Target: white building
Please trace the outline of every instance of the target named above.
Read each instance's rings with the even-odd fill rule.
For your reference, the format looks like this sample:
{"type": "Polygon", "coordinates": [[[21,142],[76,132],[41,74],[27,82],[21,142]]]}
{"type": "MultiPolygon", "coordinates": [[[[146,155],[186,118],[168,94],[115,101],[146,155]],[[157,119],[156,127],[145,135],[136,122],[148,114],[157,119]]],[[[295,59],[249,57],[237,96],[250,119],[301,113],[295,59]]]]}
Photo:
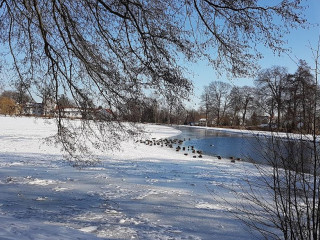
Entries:
{"type": "Polygon", "coordinates": [[[198,125],[201,126],[206,126],[207,122],[206,118],[201,118],[200,120],[199,118],[198,125]]]}
{"type": "Polygon", "coordinates": [[[62,117],[69,118],[82,118],[82,113],[80,108],[74,107],[63,107],[59,109],[56,108],[56,114],[60,113],[58,112],[60,111],[62,117]]]}
{"type": "Polygon", "coordinates": [[[42,103],[30,102],[28,103],[26,103],[23,107],[22,112],[24,115],[28,115],[41,116],[43,115],[43,105],[42,103]]]}
{"type": "MultiPolygon", "coordinates": [[[[76,107],[62,107],[61,109],[60,107],[61,115],[62,117],[74,119],[78,119],[82,118],[89,119],[108,120],[110,120],[112,116],[112,111],[108,109],[100,108],[93,108],[83,109],[76,107]]],[[[58,114],[58,110],[60,109],[56,109],[56,114],[58,114]]]]}

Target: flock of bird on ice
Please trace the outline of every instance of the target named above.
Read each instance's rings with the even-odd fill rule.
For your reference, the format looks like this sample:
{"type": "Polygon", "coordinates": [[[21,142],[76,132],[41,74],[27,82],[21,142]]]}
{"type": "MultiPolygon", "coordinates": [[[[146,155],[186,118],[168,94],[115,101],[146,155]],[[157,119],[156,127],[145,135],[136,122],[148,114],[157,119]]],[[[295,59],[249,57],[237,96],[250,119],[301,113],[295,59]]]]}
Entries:
{"type": "MultiPolygon", "coordinates": [[[[174,148],[174,146],[177,152],[183,151],[185,156],[188,156],[189,154],[193,156],[193,158],[202,158],[203,156],[203,151],[199,150],[196,150],[194,146],[193,145],[183,146],[182,146],[186,139],[183,140],[179,139],[170,139],[164,138],[166,139],[158,139],[154,138],[150,139],[142,140],[138,140],[135,142],[151,146],[155,146],[155,145],[163,147],[165,146],[170,148],[174,148]]],[[[242,158],[238,158],[230,157],[231,163],[235,163],[236,160],[240,161],[241,159],[242,158]]],[[[215,156],[219,159],[223,158],[219,155],[215,156]]],[[[189,140],[191,140],[190,137],[189,140]]],[[[214,145],[209,145],[212,146],[214,145]]]]}

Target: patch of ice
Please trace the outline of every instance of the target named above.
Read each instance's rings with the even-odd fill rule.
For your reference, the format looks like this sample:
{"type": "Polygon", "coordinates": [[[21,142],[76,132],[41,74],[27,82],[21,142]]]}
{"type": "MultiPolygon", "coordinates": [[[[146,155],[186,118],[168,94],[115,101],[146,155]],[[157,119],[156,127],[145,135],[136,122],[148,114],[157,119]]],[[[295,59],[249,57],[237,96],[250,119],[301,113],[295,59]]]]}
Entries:
{"type": "Polygon", "coordinates": [[[92,233],[96,231],[97,231],[98,227],[96,226],[90,226],[86,227],[79,229],[80,231],[88,233],[92,233]]]}
{"type": "Polygon", "coordinates": [[[138,225],[142,223],[141,221],[137,220],[136,220],[133,218],[126,218],[124,219],[120,219],[119,222],[121,224],[129,224],[138,225]]]}
{"type": "Polygon", "coordinates": [[[141,200],[147,198],[147,197],[158,196],[162,198],[171,198],[171,196],[178,196],[187,195],[188,193],[182,190],[175,190],[167,189],[169,190],[152,189],[147,190],[137,196],[132,196],[131,199],[134,200],[141,200]]]}
{"type": "Polygon", "coordinates": [[[36,179],[31,179],[31,180],[27,182],[27,184],[34,185],[46,186],[48,185],[60,183],[61,182],[53,180],[47,179],[40,179],[34,178],[36,179]]]}
{"type": "Polygon", "coordinates": [[[97,171],[103,171],[106,169],[102,167],[89,167],[87,168],[86,169],[86,170],[97,171]]]}
{"type": "Polygon", "coordinates": [[[58,186],[52,189],[57,192],[62,192],[70,189],[67,188],[59,187],[58,187],[58,186]]]}
{"type": "Polygon", "coordinates": [[[150,182],[152,185],[152,183],[156,183],[160,181],[157,179],[149,179],[147,180],[146,181],[146,182],[150,182]]]}
{"type": "Polygon", "coordinates": [[[195,205],[195,208],[202,209],[219,210],[232,210],[232,208],[228,207],[218,204],[213,204],[206,202],[200,202],[195,205]]]}
{"type": "Polygon", "coordinates": [[[38,197],[34,200],[39,201],[44,201],[48,199],[48,197],[38,197]]]}
{"type": "Polygon", "coordinates": [[[14,162],[7,165],[10,166],[22,166],[26,164],[23,162],[14,162]]]}
{"type": "Polygon", "coordinates": [[[97,178],[108,179],[109,177],[109,175],[105,174],[99,174],[94,177],[97,178]]]}
{"type": "Polygon", "coordinates": [[[17,178],[13,177],[9,176],[11,177],[7,177],[5,181],[7,183],[14,183],[18,182],[17,178]]]}
{"type": "Polygon", "coordinates": [[[106,212],[104,213],[116,215],[120,214],[122,213],[113,209],[108,209],[104,211],[106,212]]]}
{"type": "Polygon", "coordinates": [[[127,221],[125,219],[121,219],[119,222],[121,224],[123,224],[127,221]]]}
{"type": "Polygon", "coordinates": [[[75,220],[79,220],[88,222],[92,221],[97,222],[101,221],[100,222],[106,219],[106,215],[102,213],[103,214],[98,214],[93,212],[90,212],[74,217],[75,220]]]}
{"type": "MultiPolygon", "coordinates": [[[[97,236],[100,237],[110,239],[139,239],[139,238],[136,231],[133,229],[129,227],[125,226],[115,226],[117,227],[109,226],[111,227],[106,227],[106,228],[97,232],[97,236]]],[[[156,238],[149,238],[152,239],[158,239],[156,238]]]]}

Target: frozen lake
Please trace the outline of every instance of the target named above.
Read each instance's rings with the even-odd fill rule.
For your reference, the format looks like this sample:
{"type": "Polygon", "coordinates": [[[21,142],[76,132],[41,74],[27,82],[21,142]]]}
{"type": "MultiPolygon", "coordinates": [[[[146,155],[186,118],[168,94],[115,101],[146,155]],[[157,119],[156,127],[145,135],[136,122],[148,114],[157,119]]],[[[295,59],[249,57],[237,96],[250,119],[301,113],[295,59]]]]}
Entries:
{"type": "Polygon", "coordinates": [[[211,129],[197,128],[180,126],[174,127],[182,132],[182,133],[176,137],[180,139],[185,139],[183,146],[193,146],[197,149],[202,150],[205,155],[214,156],[221,156],[227,158],[231,157],[238,158],[245,160],[251,159],[258,163],[264,163],[263,159],[257,150],[261,149],[261,145],[266,143],[266,139],[260,138],[258,141],[258,137],[250,134],[228,132],[211,129]]]}
{"type": "Polygon", "coordinates": [[[181,134],[176,137],[177,139],[185,140],[181,146],[194,146],[195,149],[202,151],[204,155],[213,156],[220,156],[223,158],[228,158],[232,157],[236,159],[241,157],[241,160],[262,164],[266,164],[270,165],[270,162],[274,161],[274,151],[277,151],[277,156],[281,156],[286,158],[290,161],[297,156],[304,154],[304,160],[307,164],[309,162],[312,146],[310,146],[312,138],[308,136],[303,136],[296,134],[262,132],[243,130],[208,128],[181,126],[177,126],[176,129],[181,131],[181,134]]]}

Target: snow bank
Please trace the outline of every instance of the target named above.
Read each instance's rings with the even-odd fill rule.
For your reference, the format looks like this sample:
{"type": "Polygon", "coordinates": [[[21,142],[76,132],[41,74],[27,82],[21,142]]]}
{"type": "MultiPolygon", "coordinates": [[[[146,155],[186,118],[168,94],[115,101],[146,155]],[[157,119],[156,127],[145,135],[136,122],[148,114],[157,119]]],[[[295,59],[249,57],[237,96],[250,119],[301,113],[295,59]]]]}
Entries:
{"type": "MultiPolygon", "coordinates": [[[[239,129],[223,128],[215,127],[195,126],[181,125],[182,127],[186,127],[204,129],[208,130],[226,132],[240,134],[247,135],[245,134],[251,135],[265,137],[271,137],[289,139],[294,139],[299,140],[301,139],[305,141],[312,141],[313,139],[313,135],[309,134],[286,133],[284,132],[276,132],[252,130],[239,129]]],[[[317,141],[320,141],[320,136],[317,136],[317,141]]]]}

